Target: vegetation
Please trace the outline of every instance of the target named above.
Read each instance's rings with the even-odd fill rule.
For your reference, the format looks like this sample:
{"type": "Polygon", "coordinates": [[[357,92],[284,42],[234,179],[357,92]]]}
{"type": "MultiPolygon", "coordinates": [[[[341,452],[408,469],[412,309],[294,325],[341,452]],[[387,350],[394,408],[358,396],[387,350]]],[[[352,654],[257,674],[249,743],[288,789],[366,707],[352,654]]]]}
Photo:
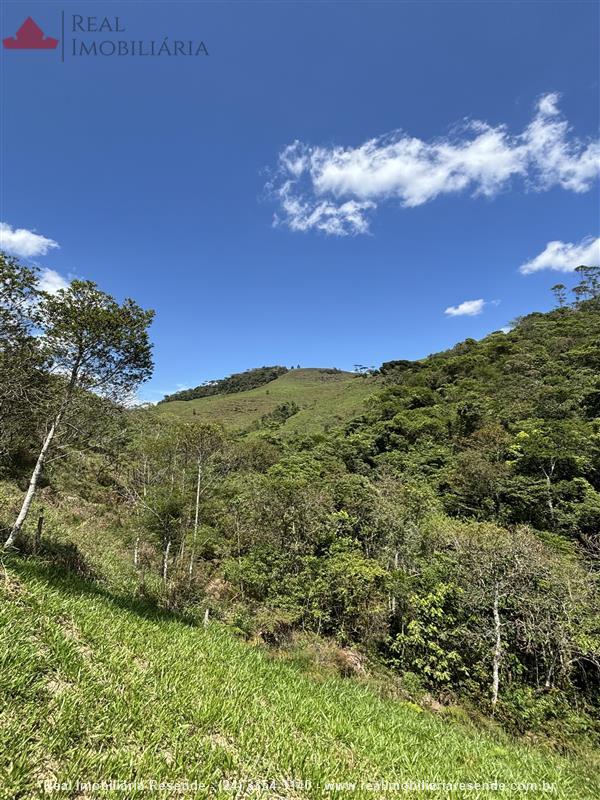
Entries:
{"type": "MultiPolygon", "coordinates": [[[[407,701],[380,698],[368,684],[324,674],[316,682],[293,666],[267,657],[260,649],[246,646],[221,625],[194,626],[184,619],[160,613],[141,600],[120,596],[75,576],[61,577],[43,563],[28,561],[15,564],[0,583],[1,713],[3,733],[0,746],[1,784],[4,798],[44,797],[40,784],[72,785],[55,796],[124,796],[132,800],[150,795],[145,789],[99,793],[76,789],[76,783],[106,780],[191,783],[191,790],[179,796],[232,797],[244,780],[263,780],[274,788],[256,788],[252,797],[343,798],[350,792],[358,798],[389,796],[382,792],[359,788],[362,783],[381,781],[500,782],[508,786],[502,797],[523,797],[519,784],[554,784],[556,792],[528,791],[530,797],[592,798],[598,790],[597,777],[582,764],[511,741],[506,735],[476,729],[452,715],[434,715],[407,701]]],[[[174,789],[152,793],[161,798],[179,797],[174,789]]],[[[424,797],[447,797],[443,790],[422,792],[424,797]]]]}
{"type": "Polygon", "coordinates": [[[185,401],[217,395],[233,394],[251,390],[268,383],[274,380],[288,371],[286,367],[280,366],[265,366],[245,371],[241,373],[235,373],[225,378],[206,382],[194,388],[182,390],[167,396],[160,402],[185,401]]]}
{"type": "Polygon", "coordinates": [[[235,398],[209,397],[136,410],[97,391],[108,363],[134,365],[123,373],[124,389],[139,381],[150,368],[145,330],[150,316],[128,303],[121,307],[90,284],[40,299],[34,272],[4,258],[0,370],[19,379],[2,390],[2,525],[10,532],[48,423],[52,424],[73,372],[51,370],[38,315],[47,306],[71,320],[71,292],[90,292],[108,315],[97,328],[81,319],[94,353],[110,342],[76,389],[66,424],[47,444],[44,476],[29,506],[38,526],[26,525],[11,539],[18,549],[5,554],[3,667],[6,782],[26,797],[40,778],[95,776],[190,778],[215,786],[222,777],[308,778],[313,785],[284,788],[278,796],[335,796],[324,783],[383,778],[552,782],[563,797],[597,797],[600,678],[598,571],[600,548],[600,289],[597,269],[580,267],[571,304],[564,287],[555,288],[559,307],[516,320],[511,331],[469,341],[417,362],[389,361],[374,375],[297,369],[235,398]],[[310,408],[300,387],[319,385],[324,400],[310,408]],[[237,410],[221,404],[245,399],[237,410]],[[230,410],[222,426],[217,413],[230,410]]]}
{"type": "Polygon", "coordinates": [[[297,368],[288,372],[265,386],[233,395],[218,395],[190,401],[175,401],[158,405],[157,412],[165,414],[171,414],[184,419],[218,423],[223,425],[230,431],[247,433],[259,430],[263,418],[273,413],[277,407],[286,404],[295,404],[299,411],[279,425],[279,434],[312,433],[327,431],[352,419],[364,411],[366,399],[382,386],[380,378],[359,376],[353,373],[333,369],[297,368]]]}

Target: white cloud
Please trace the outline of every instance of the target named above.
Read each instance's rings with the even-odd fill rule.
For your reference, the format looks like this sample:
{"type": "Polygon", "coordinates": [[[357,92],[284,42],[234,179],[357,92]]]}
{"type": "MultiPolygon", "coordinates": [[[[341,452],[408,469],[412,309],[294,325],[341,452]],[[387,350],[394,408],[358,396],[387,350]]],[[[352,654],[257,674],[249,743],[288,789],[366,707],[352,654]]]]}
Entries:
{"type": "Polygon", "coordinates": [[[403,207],[415,207],[431,201],[441,195],[469,190],[474,195],[493,196],[508,185],[512,178],[521,177],[528,187],[540,191],[555,186],[578,193],[589,190],[600,169],[600,145],[598,141],[584,142],[571,135],[571,128],[558,109],[558,95],[553,93],[540,97],[532,120],[521,134],[511,135],[503,124],[493,126],[481,121],[466,122],[454,134],[428,141],[413,137],[400,130],[370,140],[357,147],[311,146],[296,140],[279,154],[278,164],[266,188],[279,202],[281,213],[275,215],[275,222],[298,231],[317,229],[335,235],[366,233],[369,228],[369,214],[382,200],[397,199],[403,207]]]}
{"type": "Polygon", "coordinates": [[[342,235],[349,233],[365,233],[369,230],[364,216],[364,211],[376,207],[371,201],[361,202],[351,200],[338,205],[329,201],[325,201],[314,204],[303,202],[292,194],[287,192],[287,188],[283,185],[280,192],[281,207],[285,215],[282,221],[276,214],[274,224],[285,224],[295,231],[304,231],[314,228],[329,234],[342,235]]]}
{"type": "Polygon", "coordinates": [[[13,255],[26,258],[48,254],[46,253],[51,249],[60,247],[57,242],[34,232],[24,229],[13,229],[12,226],[4,222],[0,222],[0,248],[13,255]]]}
{"type": "Polygon", "coordinates": [[[68,288],[69,282],[54,270],[45,267],[40,273],[40,275],[38,283],[41,290],[52,294],[56,293],[58,290],[68,288]]]}
{"type": "Polygon", "coordinates": [[[481,314],[486,303],[483,299],[478,299],[474,300],[468,300],[463,302],[456,306],[451,306],[445,309],[445,314],[449,316],[475,316],[481,314]]]}
{"type": "Polygon", "coordinates": [[[533,259],[521,265],[519,269],[524,275],[546,269],[565,272],[570,272],[580,265],[593,266],[600,266],[600,238],[587,237],[578,243],[568,243],[557,240],[549,242],[544,250],[533,259]]]}

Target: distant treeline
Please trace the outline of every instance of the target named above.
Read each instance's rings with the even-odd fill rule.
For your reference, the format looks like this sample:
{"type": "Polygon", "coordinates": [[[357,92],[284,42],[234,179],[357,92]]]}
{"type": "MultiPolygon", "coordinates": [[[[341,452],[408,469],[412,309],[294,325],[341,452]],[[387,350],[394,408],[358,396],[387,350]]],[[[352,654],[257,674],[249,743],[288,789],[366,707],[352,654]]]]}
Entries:
{"type": "Polygon", "coordinates": [[[262,366],[239,373],[235,373],[222,379],[206,382],[194,388],[182,390],[165,396],[161,402],[180,401],[186,401],[216,395],[237,393],[253,389],[270,382],[287,372],[288,368],[284,366],[262,366]]]}

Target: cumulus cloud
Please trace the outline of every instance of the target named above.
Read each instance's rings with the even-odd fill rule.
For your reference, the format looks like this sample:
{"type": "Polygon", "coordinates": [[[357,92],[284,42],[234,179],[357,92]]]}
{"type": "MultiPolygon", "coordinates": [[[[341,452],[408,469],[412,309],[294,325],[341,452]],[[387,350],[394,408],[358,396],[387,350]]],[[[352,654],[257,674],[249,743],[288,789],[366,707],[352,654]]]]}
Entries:
{"type": "Polygon", "coordinates": [[[577,243],[569,243],[558,240],[549,242],[544,250],[534,258],[520,266],[520,273],[527,274],[546,269],[565,272],[569,272],[582,265],[591,266],[600,266],[600,237],[596,238],[590,236],[577,243]]]}
{"type": "Polygon", "coordinates": [[[456,306],[450,306],[446,308],[444,313],[449,316],[455,317],[456,316],[475,316],[481,314],[486,303],[484,299],[478,299],[474,300],[468,300],[463,302],[456,306]]]}
{"type": "Polygon", "coordinates": [[[60,247],[57,242],[27,229],[15,229],[7,223],[0,222],[0,249],[1,249],[13,255],[26,258],[44,255],[51,249],[60,247]]]}
{"type": "Polygon", "coordinates": [[[381,201],[394,199],[407,208],[419,206],[445,194],[469,191],[474,195],[491,197],[509,185],[512,179],[520,177],[528,188],[540,191],[556,186],[575,192],[584,192],[590,189],[600,169],[600,141],[585,142],[573,136],[569,125],[558,109],[558,94],[552,93],[540,97],[532,120],[520,134],[511,134],[503,123],[495,126],[481,121],[468,121],[450,135],[428,141],[413,137],[401,130],[372,139],[357,147],[313,146],[297,141],[287,146],[279,155],[277,164],[266,189],[279,202],[280,212],[275,215],[274,222],[300,232],[315,229],[336,235],[367,233],[369,229],[369,215],[381,201]]]}
{"type": "Polygon", "coordinates": [[[53,269],[45,268],[40,273],[38,284],[40,289],[51,294],[54,294],[61,289],[66,289],[70,283],[66,279],[53,269]]]}

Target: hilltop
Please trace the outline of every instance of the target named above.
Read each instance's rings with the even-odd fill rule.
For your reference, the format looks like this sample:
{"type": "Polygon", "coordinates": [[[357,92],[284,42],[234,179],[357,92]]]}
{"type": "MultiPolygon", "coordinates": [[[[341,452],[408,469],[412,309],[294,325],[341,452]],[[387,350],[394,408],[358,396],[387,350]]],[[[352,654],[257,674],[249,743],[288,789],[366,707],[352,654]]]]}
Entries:
{"type": "Polygon", "coordinates": [[[291,370],[262,386],[233,394],[223,394],[183,401],[174,400],[157,405],[158,413],[169,413],[185,418],[195,417],[201,421],[219,422],[232,431],[246,430],[261,423],[262,418],[272,414],[282,405],[294,403],[299,409],[286,419],[279,428],[283,432],[317,432],[342,423],[361,413],[366,398],[380,386],[378,379],[340,370],[320,368],[300,368],[291,370]]]}
{"type": "Polygon", "coordinates": [[[189,389],[184,389],[172,394],[166,395],[161,403],[183,400],[186,401],[214,395],[232,394],[250,390],[271,382],[288,371],[287,367],[279,366],[265,366],[247,370],[240,373],[235,373],[225,378],[207,381],[200,385],[189,389]]]}

